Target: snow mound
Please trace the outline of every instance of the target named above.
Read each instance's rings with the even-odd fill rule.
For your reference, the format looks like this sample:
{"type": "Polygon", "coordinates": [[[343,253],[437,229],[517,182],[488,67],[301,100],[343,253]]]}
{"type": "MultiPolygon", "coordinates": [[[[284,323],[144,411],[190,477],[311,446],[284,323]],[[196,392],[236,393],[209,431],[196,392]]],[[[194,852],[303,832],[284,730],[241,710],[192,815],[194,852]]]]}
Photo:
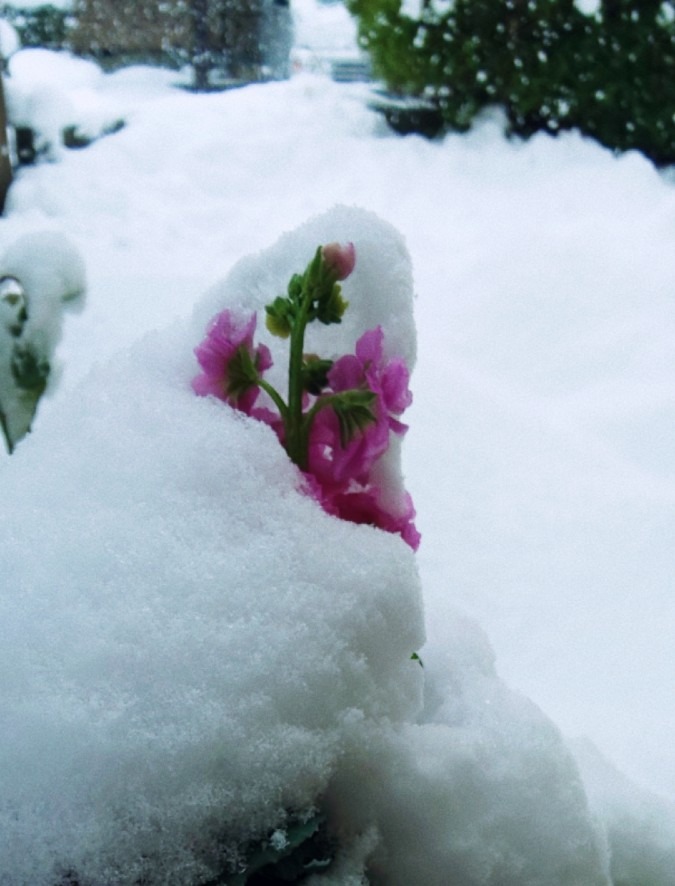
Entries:
{"type": "Polygon", "coordinates": [[[312,883],[447,886],[609,884],[607,846],[591,815],[575,762],[556,728],[534,705],[509,690],[497,677],[488,641],[473,624],[455,615],[421,667],[411,656],[424,642],[421,596],[414,555],[397,536],[333,519],[299,491],[299,476],[269,428],[189,390],[197,367],[192,352],[212,314],[224,307],[258,308],[284,290],[290,273],[302,269],[320,243],[350,239],[356,245],[357,269],[344,286],[350,305],[343,325],[318,331],[309,346],[328,354],[349,351],[362,330],[381,323],[391,352],[413,360],[415,349],[411,268],[400,234],[368,212],[338,207],[281,239],[276,246],[239,264],[200,304],[191,322],[148,335],[87,378],[0,469],[2,474],[0,557],[7,577],[0,590],[2,696],[0,708],[0,881],[7,886],[51,886],[75,874],[81,884],[199,884],[241,866],[244,846],[271,834],[279,844],[291,819],[321,812],[338,846],[335,864],[312,883]]]}
{"type": "Polygon", "coordinates": [[[497,677],[489,641],[475,623],[455,612],[444,625],[446,645],[423,651],[425,671],[425,706],[417,721],[372,738],[369,744],[354,749],[348,764],[337,776],[326,801],[334,816],[351,835],[359,835],[374,821],[379,838],[368,860],[369,882],[397,886],[419,883],[425,886],[497,886],[550,886],[554,884],[597,886],[610,883],[605,836],[590,813],[578,769],[558,730],[531,701],[512,691],[497,677]]]}
{"type": "Polygon", "coordinates": [[[52,160],[59,158],[67,131],[85,143],[122,125],[118,106],[108,97],[103,97],[100,92],[107,77],[94,62],[76,57],[65,51],[54,51],[38,48],[26,48],[13,54],[8,65],[9,74],[5,82],[8,117],[14,126],[27,127],[33,131],[36,151],[52,160]]]}
{"type": "MultiPolygon", "coordinates": [[[[218,873],[239,844],[283,825],[287,811],[308,812],[322,796],[355,731],[414,717],[420,705],[421,669],[409,656],[423,643],[421,603],[413,554],[400,538],[331,518],[297,490],[298,476],[270,429],[191,393],[190,381],[197,369],[191,349],[199,339],[189,327],[150,335],[91,376],[3,466],[1,558],[7,577],[1,592],[3,694],[0,700],[0,878],[4,884],[52,884],[68,871],[76,871],[82,882],[196,883],[218,873]]],[[[379,239],[385,251],[393,234],[369,218],[354,216],[353,235],[379,239]]],[[[268,273],[273,293],[287,282],[273,252],[256,260],[268,273]]],[[[317,246],[327,231],[325,221],[315,232],[317,246]]],[[[395,277],[385,277],[383,285],[396,288],[395,277]]]]}

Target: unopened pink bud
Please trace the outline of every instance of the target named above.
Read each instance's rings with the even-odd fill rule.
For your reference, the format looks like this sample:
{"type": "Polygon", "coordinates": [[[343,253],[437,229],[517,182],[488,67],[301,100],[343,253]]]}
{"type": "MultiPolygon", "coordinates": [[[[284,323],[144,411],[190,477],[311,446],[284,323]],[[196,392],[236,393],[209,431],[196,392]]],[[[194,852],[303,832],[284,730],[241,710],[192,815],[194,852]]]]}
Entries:
{"type": "Polygon", "coordinates": [[[335,275],[336,279],[340,281],[346,279],[352,272],[354,268],[356,259],[354,243],[350,242],[343,244],[335,242],[323,246],[322,251],[325,264],[335,275]]]}

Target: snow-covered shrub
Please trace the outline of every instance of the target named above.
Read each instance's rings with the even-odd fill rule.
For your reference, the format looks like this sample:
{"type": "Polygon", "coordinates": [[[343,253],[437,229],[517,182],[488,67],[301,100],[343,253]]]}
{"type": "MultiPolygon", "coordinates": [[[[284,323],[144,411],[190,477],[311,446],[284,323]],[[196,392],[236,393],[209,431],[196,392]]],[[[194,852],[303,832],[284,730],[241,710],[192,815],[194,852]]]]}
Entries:
{"type": "Polygon", "coordinates": [[[675,163],[675,95],[670,85],[675,75],[675,7],[670,0],[604,0],[590,13],[572,0],[434,0],[422,3],[393,0],[349,0],[348,5],[359,18],[361,43],[371,52],[375,68],[393,92],[425,98],[436,106],[448,127],[465,132],[480,112],[491,105],[504,108],[510,133],[527,136],[539,131],[554,133],[574,127],[617,150],[639,149],[658,164],[675,163]]]}
{"type": "Polygon", "coordinates": [[[85,274],[82,259],[66,237],[56,232],[42,232],[19,237],[0,258],[0,423],[9,452],[29,431],[40,399],[53,377],[53,355],[61,333],[63,311],[81,304],[85,286],[85,274]]]}
{"type": "Polygon", "coordinates": [[[0,53],[3,63],[3,67],[14,52],[18,50],[21,44],[20,38],[18,33],[7,18],[0,18],[0,53]]]}
{"type": "Polygon", "coordinates": [[[31,48],[17,51],[10,60],[5,85],[8,119],[14,127],[32,132],[33,149],[36,156],[55,161],[65,147],[78,147],[86,145],[99,137],[119,130],[124,124],[116,106],[101,100],[95,91],[105,76],[102,70],[94,62],[78,58],[65,51],[58,52],[39,48],[31,48]]]}
{"type": "Polygon", "coordinates": [[[45,3],[35,2],[25,3],[20,1],[5,5],[4,13],[18,33],[22,46],[59,49],[65,47],[73,22],[72,13],[62,4],[45,3]]]}

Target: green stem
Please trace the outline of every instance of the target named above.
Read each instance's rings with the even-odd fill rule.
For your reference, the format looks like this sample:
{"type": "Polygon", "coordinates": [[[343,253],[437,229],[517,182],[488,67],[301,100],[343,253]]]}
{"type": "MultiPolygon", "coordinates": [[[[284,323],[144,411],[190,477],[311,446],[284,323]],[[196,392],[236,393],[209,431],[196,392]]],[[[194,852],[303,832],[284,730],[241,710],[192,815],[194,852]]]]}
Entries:
{"type": "Polygon", "coordinates": [[[307,455],[306,448],[303,444],[302,433],[302,397],[303,393],[302,376],[305,331],[308,320],[308,309],[311,302],[305,290],[299,312],[295,319],[291,333],[288,384],[288,418],[286,423],[287,439],[287,450],[290,457],[302,470],[306,469],[307,455]]]}
{"type": "MultiPolygon", "coordinates": [[[[319,412],[324,408],[330,405],[336,399],[336,395],[324,395],[318,398],[307,413],[301,416],[301,420],[298,432],[298,447],[303,456],[305,467],[308,459],[309,435],[314,419],[319,412]]],[[[304,466],[298,462],[301,468],[304,466]]]]}
{"type": "Polygon", "coordinates": [[[288,407],[287,405],[274,387],[262,378],[259,378],[258,383],[259,387],[267,393],[273,401],[279,411],[279,412],[285,425],[287,423],[288,415],[288,407]]]}
{"type": "Polygon", "coordinates": [[[304,340],[307,323],[316,318],[316,306],[320,301],[322,294],[329,295],[334,282],[332,278],[325,272],[321,247],[319,246],[312,261],[304,273],[300,292],[290,296],[295,308],[290,317],[290,348],[288,378],[288,407],[283,416],[286,434],[286,449],[291,460],[303,470],[307,470],[308,452],[308,433],[309,424],[305,424],[303,412],[303,392],[304,340]]]}

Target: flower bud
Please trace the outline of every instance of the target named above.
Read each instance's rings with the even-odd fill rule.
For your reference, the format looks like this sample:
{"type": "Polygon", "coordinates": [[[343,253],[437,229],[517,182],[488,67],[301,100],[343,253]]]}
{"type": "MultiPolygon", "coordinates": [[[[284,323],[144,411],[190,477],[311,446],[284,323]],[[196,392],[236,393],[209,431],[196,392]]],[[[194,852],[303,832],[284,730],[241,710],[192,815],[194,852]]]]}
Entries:
{"type": "Polygon", "coordinates": [[[346,279],[352,272],[354,268],[356,257],[354,244],[350,242],[343,244],[335,242],[323,246],[322,253],[325,265],[334,275],[336,280],[340,281],[346,279]]]}

